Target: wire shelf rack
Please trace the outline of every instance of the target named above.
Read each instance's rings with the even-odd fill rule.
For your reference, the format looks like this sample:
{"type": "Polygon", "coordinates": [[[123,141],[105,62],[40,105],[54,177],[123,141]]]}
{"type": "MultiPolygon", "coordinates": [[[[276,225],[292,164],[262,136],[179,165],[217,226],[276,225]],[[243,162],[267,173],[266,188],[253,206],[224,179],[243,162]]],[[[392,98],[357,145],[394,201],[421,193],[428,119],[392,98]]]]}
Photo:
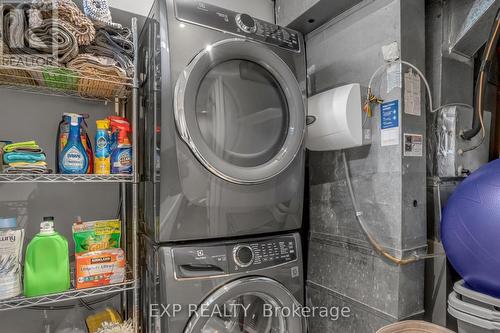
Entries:
{"type": "Polygon", "coordinates": [[[128,174],[117,174],[106,175],[84,174],[80,175],[62,174],[4,174],[0,173],[0,183],[128,183],[133,181],[133,176],[128,174]]]}
{"type": "Polygon", "coordinates": [[[102,296],[117,293],[136,288],[136,281],[132,279],[129,279],[122,283],[106,286],[84,289],[72,289],[65,292],[54,294],[35,297],[25,297],[23,296],[0,301],[0,312],[17,309],[27,308],[57,303],[79,299],[90,297],[102,296]]]}
{"type": "Polygon", "coordinates": [[[17,90],[24,92],[53,96],[74,97],[81,99],[93,100],[109,102],[119,99],[128,99],[133,86],[133,79],[123,75],[111,74],[94,70],[80,70],[72,69],[60,66],[47,65],[41,66],[26,66],[10,65],[17,62],[7,57],[13,57],[16,55],[0,55],[0,87],[17,90]]]}

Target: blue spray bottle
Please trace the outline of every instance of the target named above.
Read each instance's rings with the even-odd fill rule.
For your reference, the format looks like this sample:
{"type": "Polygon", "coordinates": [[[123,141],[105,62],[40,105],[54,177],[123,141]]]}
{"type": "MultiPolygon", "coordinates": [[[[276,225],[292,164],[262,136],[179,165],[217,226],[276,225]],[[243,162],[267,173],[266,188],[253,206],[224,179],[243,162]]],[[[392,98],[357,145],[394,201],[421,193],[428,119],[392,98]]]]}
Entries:
{"type": "Polygon", "coordinates": [[[70,125],[68,140],[63,150],[61,151],[59,161],[59,169],[62,174],[83,174],[87,173],[89,162],[89,158],[81,140],[80,133],[81,124],[83,117],[77,114],[69,114],[65,116],[67,121],[70,125]]]}

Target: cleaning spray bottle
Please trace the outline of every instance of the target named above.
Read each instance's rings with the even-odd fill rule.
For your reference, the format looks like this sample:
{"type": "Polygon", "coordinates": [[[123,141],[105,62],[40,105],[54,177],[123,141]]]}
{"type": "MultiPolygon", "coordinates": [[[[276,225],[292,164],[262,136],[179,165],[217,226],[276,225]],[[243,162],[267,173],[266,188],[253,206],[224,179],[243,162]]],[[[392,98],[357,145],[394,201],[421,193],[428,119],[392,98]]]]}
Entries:
{"type": "Polygon", "coordinates": [[[118,132],[118,136],[116,148],[112,151],[111,158],[111,174],[132,174],[132,147],[127,134],[131,132],[131,128],[129,123],[123,123],[121,122],[113,124],[118,132]]]}
{"type": "Polygon", "coordinates": [[[111,128],[110,135],[110,151],[112,151],[117,148],[116,147],[118,143],[118,132],[119,132],[117,128],[118,125],[125,125],[130,124],[126,117],[112,116],[110,116],[107,118],[110,122],[110,130],[111,128]]]}
{"type": "Polygon", "coordinates": [[[67,142],[59,157],[59,171],[63,174],[84,174],[88,172],[89,164],[89,158],[86,150],[82,143],[80,132],[81,124],[83,119],[82,115],[72,114],[69,116],[70,120],[70,130],[67,142]]]}
{"type": "MultiPolygon", "coordinates": [[[[69,137],[71,118],[74,114],[72,113],[64,113],[61,122],[59,123],[56,150],[56,162],[57,168],[59,165],[59,158],[61,153],[64,149],[67,143],[69,137]]],[[[89,165],[87,173],[92,174],[94,165],[93,158],[92,148],[90,139],[88,133],[88,128],[86,120],[90,115],[82,114],[83,119],[81,123],[80,134],[82,143],[87,153],[89,160],[89,165]]],[[[62,172],[59,169],[58,172],[62,172]]]]}
{"type": "Polygon", "coordinates": [[[109,132],[110,122],[107,118],[103,120],[96,120],[97,129],[95,141],[94,173],[104,175],[110,174],[111,168],[111,164],[110,137],[109,132]]]}

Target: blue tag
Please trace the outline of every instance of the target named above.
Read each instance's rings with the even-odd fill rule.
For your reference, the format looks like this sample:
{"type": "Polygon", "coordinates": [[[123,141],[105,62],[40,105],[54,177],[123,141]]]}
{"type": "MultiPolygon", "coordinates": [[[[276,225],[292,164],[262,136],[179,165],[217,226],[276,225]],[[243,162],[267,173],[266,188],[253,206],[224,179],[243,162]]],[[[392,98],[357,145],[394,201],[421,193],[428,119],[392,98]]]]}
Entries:
{"type": "Polygon", "coordinates": [[[380,108],[381,112],[381,129],[386,129],[399,127],[399,100],[392,101],[381,104],[380,108]]]}

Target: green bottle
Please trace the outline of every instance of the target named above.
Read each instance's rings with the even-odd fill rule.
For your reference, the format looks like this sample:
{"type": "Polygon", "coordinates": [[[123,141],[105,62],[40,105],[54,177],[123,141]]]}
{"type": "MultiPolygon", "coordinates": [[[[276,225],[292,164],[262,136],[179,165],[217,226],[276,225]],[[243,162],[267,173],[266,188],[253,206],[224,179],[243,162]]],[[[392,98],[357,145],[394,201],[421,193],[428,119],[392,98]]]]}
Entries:
{"type": "Polygon", "coordinates": [[[26,297],[32,297],[62,292],[70,289],[70,279],[69,256],[68,241],[62,236],[54,230],[54,217],[44,218],[44,222],[41,223],[41,231],[32,240],[27,246],[25,263],[24,268],[24,293],[26,297]]]}

